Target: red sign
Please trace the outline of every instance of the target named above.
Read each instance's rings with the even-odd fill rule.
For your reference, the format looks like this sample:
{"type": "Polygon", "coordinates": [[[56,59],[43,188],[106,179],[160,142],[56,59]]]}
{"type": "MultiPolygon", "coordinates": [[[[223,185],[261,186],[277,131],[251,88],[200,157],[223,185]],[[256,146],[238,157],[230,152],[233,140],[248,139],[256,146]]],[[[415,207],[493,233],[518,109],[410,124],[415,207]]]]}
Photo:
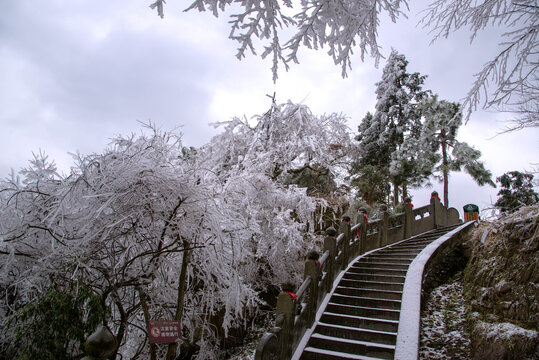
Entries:
{"type": "Polygon", "coordinates": [[[179,320],[150,320],[148,326],[149,341],[153,344],[156,343],[170,343],[179,342],[181,339],[181,326],[179,320]]]}

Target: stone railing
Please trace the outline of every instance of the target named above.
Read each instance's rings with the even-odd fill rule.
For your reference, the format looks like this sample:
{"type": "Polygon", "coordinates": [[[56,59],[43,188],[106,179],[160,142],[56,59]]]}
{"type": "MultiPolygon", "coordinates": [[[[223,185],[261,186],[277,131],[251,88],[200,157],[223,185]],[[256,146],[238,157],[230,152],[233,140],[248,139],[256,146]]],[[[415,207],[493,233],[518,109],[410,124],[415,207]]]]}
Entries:
{"type": "Polygon", "coordinates": [[[418,234],[444,226],[459,223],[459,212],[453,208],[447,209],[441,204],[437,193],[433,192],[429,205],[414,209],[410,201],[404,201],[404,212],[390,216],[385,205],[380,206],[381,217],[374,221],[368,221],[365,209],[361,209],[357,216],[355,225],[351,226],[351,219],[348,215],[343,217],[338,231],[331,227],[327,229],[323,247],[323,254],[319,260],[315,258],[307,259],[305,263],[304,280],[298,289],[293,294],[283,291],[278,295],[276,310],[276,325],[271,331],[264,334],[257,346],[255,354],[255,360],[284,360],[290,358],[307,329],[314,324],[318,308],[327,294],[332,290],[334,281],[339,273],[347,268],[350,262],[358,256],[368,251],[388,245],[418,234]]]}
{"type": "Polygon", "coordinates": [[[466,234],[475,226],[477,226],[475,222],[466,222],[429,244],[414,260],[409,267],[404,285],[401,306],[405,311],[401,311],[394,359],[419,359],[420,334],[421,326],[420,322],[421,302],[424,288],[429,282],[439,280],[439,270],[448,268],[457,262],[455,258],[459,254],[455,250],[467,239],[466,234]]]}

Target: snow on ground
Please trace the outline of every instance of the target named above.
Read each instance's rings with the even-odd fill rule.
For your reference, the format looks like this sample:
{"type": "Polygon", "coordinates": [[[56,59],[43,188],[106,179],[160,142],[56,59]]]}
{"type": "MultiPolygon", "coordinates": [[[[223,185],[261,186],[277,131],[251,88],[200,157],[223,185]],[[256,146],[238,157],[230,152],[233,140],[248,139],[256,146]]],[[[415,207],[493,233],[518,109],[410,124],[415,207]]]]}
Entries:
{"type": "Polygon", "coordinates": [[[255,343],[250,346],[249,346],[242,349],[237,353],[231,356],[229,360],[254,360],[255,350],[251,347],[256,346],[257,343],[255,343]]]}
{"type": "Polygon", "coordinates": [[[467,360],[471,359],[470,348],[470,338],[465,328],[465,319],[468,309],[463,295],[462,280],[462,273],[458,272],[448,283],[433,289],[431,293],[425,308],[422,313],[421,324],[421,328],[420,359],[456,359],[467,360]]]}
{"type": "Polygon", "coordinates": [[[496,338],[500,338],[510,340],[514,337],[517,336],[534,340],[538,338],[538,334],[537,331],[525,329],[513,324],[505,322],[506,323],[497,323],[493,324],[479,321],[476,327],[482,330],[486,335],[487,341],[496,338]]]}

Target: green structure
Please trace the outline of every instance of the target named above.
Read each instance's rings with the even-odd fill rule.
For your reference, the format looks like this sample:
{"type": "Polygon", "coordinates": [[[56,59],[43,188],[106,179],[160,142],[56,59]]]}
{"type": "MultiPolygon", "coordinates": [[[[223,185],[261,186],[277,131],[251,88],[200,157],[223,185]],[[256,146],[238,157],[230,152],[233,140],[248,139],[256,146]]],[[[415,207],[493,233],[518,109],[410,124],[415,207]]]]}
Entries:
{"type": "Polygon", "coordinates": [[[474,221],[479,219],[479,209],[477,205],[473,204],[468,204],[463,207],[464,213],[464,217],[465,221],[474,221]]]}

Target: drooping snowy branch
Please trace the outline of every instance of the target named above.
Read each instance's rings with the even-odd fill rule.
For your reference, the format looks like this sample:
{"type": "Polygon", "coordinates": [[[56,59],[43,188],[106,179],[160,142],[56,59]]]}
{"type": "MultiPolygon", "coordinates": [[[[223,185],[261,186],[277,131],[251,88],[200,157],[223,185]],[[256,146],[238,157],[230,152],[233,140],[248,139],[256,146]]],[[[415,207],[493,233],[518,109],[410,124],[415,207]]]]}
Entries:
{"type": "MultiPolygon", "coordinates": [[[[186,10],[210,11],[216,17],[227,9],[242,9],[230,16],[231,31],[228,38],[239,42],[237,57],[241,60],[248,49],[252,54],[257,54],[255,42],[261,40],[264,51],[260,54],[264,58],[272,53],[272,69],[274,82],[277,78],[279,63],[288,69],[291,62],[298,63],[298,51],[303,46],[310,49],[328,48],[327,54],[332,57],[335,64],[341,66],[343,77],[351,67],[351,58],[355,47],[359,47],[362,60],[369,53],[378,62],[382,56],[378,42],[379,16],[387,16],[394,22],[401,16],[406,16],[404,11],[408,9],[407,0],[347,0],[343,1],[327,0],[303,0],[298,4],[294,4],[289,0],[248,0],[196,0],[186,10]]],[[[159,0],[151,4],[152,9],[156,8],[159,16],[163,16],[163,8],[164,0],[159,0]]]]}
{"type": "Polygon", "coordinates": [[[479,106],[517,112],[516,116],[507,131],[523,128],[539,126],[539,118],[537,110],[539,102],[538,81],[539,57],[539,46],[537,35],[539,28],[539,7],[534,0],[511,1],[507,0],[496,0],[480,2],[469,0],[452,1],[444,0],[437,0],[426,9],[422,21],[426,27],[431,27],[434,35],[433,41],[443,37],[447,38],[452,32],[464,28],[469,28],[472,42],[479,32],[486,30],[489,26],[502,26],[508,30],[503,34],[504,40],[500,41],[500,49],[497,55],[483,66],[480,72],[476,74],[475,82],[463,102],[463,107],[467,112],[467,118],[479,106]]]}

